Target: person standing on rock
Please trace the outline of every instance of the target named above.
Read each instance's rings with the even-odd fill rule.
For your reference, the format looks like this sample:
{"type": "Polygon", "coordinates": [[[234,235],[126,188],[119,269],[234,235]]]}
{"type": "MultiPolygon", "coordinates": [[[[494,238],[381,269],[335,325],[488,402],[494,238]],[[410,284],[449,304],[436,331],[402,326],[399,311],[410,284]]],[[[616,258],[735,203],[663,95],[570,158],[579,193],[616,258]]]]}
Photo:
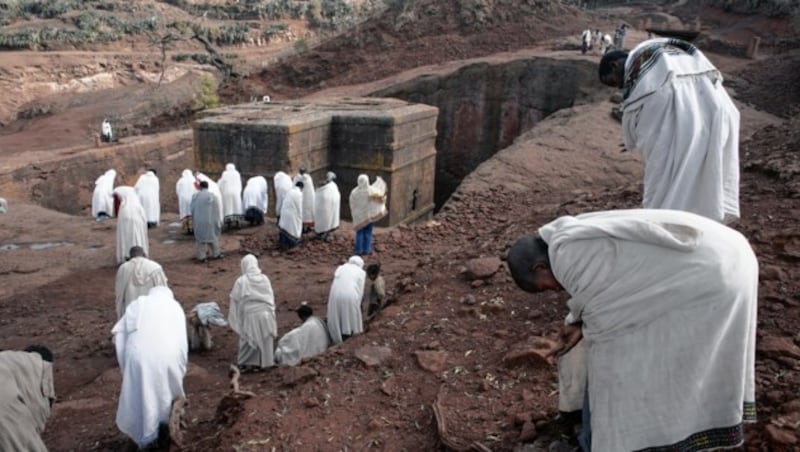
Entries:
{"type": "Polygon", "coordinates": [[[372,242],[373,223],[387,215],[386,202],[387,192],[385,183],[381,177],[377,177],[375,183],[369,185],[369,177],[365,174],[360,174],[357,180],[357,185],[351,192],[349,196],[349,203],[354,230],[356,231],[354,255],[368,255],[373,253],[372,242]]]}
{"type": "Polygon", "coordinates": [[[139,177],[134,187],[147,216],[147,222],[148,228],[153,228],[158,225],[160,218],[160,187],[159,180],[155,169],[151,169],[139,177]]]}
{"type": "Polygon", "coordinates": [[[607,451],[653,450],[699,450],[737,447],[743,443],[743,423],[755,421],[754,374],[758,277],[758,262],[747,240],[740,233],[717,222],[689,212],[661,209],[639,209],[589,213],[561,217],[539,228],[538,235],[521,238],[510,248],[507,261],[515,283],[526,292],[567,291],[571,297],[567,304],[569,311],[561,335],[561,345],[551,353],[559,358],[559,408],[563,411],[583,407],[584,429],[578,439],[584,450],[607,451]]]}
{"type": "Polygon", "coordinates": [[[328,331],[324,321],[313,315],[313,309],[304,302],[296,311],[302,324],[282,336],[278,343],[275,353],[275,359],[277,364],[293,366],[300,364],[303,359],[315,356],[327,350],[330,341],[328,331]]]}
{"type": "Polygon", "coordinates": [[[623,89],[622,121],[625,149],[641,151],[645,161],[643,207],[683,210],[699,214],[720,222],[730,222],[739,217],[739,132],[740,114],[722,84],[722,75],[697,48],[687,42],[675,39],[658,38],[643,42],[629,53],[615,50],[602,58],[599,68],[599,77],[604,84],[623,89]]]}
{"type": "Polygon", "coordinates": [[[302,235],[303,197],[302,192],[304,184],[298,181],[295,186],[285,192],[282,201],[281,210],[278,223],[279,229],[279,247],[283,250],[287,250],[295,248],[301,243],[302,235]]]}
{"type": "Polygon", "coordinates": [[[116,212],[117,221],[116,248],[117,264],[123,264],[129,257],[128,253],[135,246],[141,247],[144,251],[145,255],[149,254],[149,240],[147,232],[147,219],[145,211],[134,188],[127,186],[119,186],[114,191],[114,209],[116,212]]]}
{"type": "Polygon", "coordinates": [[[221,232],[222,225],[219,213],[221,208],[218,198],[208,191],[209,183],[204,180],[199,183],[200,191],[193,197],[190,208],[191,212],[196,247],[195,258],[200,262],[206,262],[208,258],[208,247],[211,247],[211,256],[216,259],[220,259],[222,255],[219,244],[219,239],[221,232]]]}
{"type": "Polygon", "coordinates": [[[107,118],[104,118],[101,124],[101,139],[103,142],[110,143],[113,141],[113,134],[111,125],[107,118]]]}
{"type": "Polygon", "coordinates": [[[142,449],[159,439],[159,432],[170,420],[173,402],[184,397],[183,380],[188,366],[188,346],[185,314],[179,302],[175,299],[171,290],[166,287],[159,286],[150,290],[147,295],[139,297],[131,303],[112,329],[117,358],[122,375],[122,381],[116,417],[117,427],[142,449]]]}
{"type": "Polygon", "coordinates": [[[161,265],[147,258],[143,248],[135,246],[130,249],[130,259],[119,267],[116,275],[115,286],[115,300],[117,319],[121,318],[129,304],[141,295],[146,295],[155,286],[167,286],[167,278],[161,265]]]}
{"type": "Polygon", "coordinates": [[[317,237],[323,240],[329,240],[330,234],[338,228],[340,223],[340,213],[341,195],[337,185],[335,182],[336,176],[333,172],[328,172],[324,183],[316,190],[315,201],[315,220],[314,229],[317,237]]]}
{"type": "Polygon", "coordinates": [[[241,275],[235,283],[230,295],[230,304],[228,322],[233,330],[239,335],[238,364],[243,372],[259,370],[274,366],[274,342],[277,337],[277,328],[273,290],[269,278],[263,274],[259,266],[257,258],[253,254],[248,254],[241,260],[241,275]]]}
{"type": "Polygon", "coordinates": [[[48,419],[55,396],[53,377],[53,354],[48,348],[40,345],[33,345],[22,351],[0,351],[0,415],[0,450],[7,451],[46,452],[47,448],[41,437],[48,419]]]}
{"type": "Polygon", "coordinates": [[[327,310],[327,322],[332,344],[338,344],[350,337],[363,332],[363,320],[361,308],[365,284],[366,274],[363,269],[364,263],[362,258],[358,256],[351,256],[347,263],[339,266],[335,272],[329,295],[327,310]]]}

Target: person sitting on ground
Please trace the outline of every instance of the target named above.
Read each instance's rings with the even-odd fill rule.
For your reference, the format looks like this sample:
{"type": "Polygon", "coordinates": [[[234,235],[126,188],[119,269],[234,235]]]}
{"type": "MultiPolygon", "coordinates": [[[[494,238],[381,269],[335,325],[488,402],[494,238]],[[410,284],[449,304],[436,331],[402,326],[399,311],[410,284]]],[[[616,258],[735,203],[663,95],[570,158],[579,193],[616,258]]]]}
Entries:
{"type": "Polygon", "coordinates": [[[158,440],[170,420],[173,402],[184,397],[183,380],[187,369],[188,346],[185,314],[179,302],[175,300],[172,291],[168,287],[156,286],[146,295],[139,297],[131,303],[112,329],[118,362],[122,373],[122,382],[116,418],[116,424],[121,431],[135,442],[140,449],[158,440]]]}
{"type": "Polygon", "coordinates": [[[561,335],[561,345],[551,353],[558,357],[559,411],[583,410],[583,431],[579,439],[583,450],[608,451],[655,450],[697,450],[733,448],[742,445],[744,432],[743,423],[755,421],[754,374],[758,277],[758,263],[749,242],[738,232],[708,218],[677,210],[638,209],[588,213],[561,217],[541,227],[538,235],[521,238],[509,250],[507,261],[515,283],[526,292],[563,291],[569,292],[568,313],[561,335]]]}
{"type": "Polygon", "coordinates": [[[167,286],[167,278],[161,265],[147,258],[146,254],[143,248],[139,246],[135,246],[130,249],[130,259],[121,265],[117,271],[115,284],[116,306],[117,319],[121,318],[129,304],[139,296],[148,294],[153,287],[160,286],[167,286]]]}
{"type": "Polygon", "coordinates": [[[332,344],[338,344],[350,337],[363,332],[363,320],[361,306],[363,298],[366,274],[363,269],[364,263],[362,258],[358,256],[352,256],[347,262],[336,269],[330,290],[327,309],[327,322],[332,344]]]}
{"type": "Polygon", "coordinates": [[[336,175],[332,172],[328,172],[324,183],[316,190],[315,201],[314,229],[318,238],[327,241],[330,239],[330,234],[338,228],[340,224],[340,212],[341,196],[337,185],[335,181],[336,175]]]}
{"type": "Polygon", "coordinates": [[[228,321],[231,327],[239,336],[238,359],[238,365],[244,372],[261,370],[274,366],[274,341],[277,337],[277,328],[273,290],[269,278],[263,274],[259,266],[257,258],[251,254],[247,254],[241,261],[241,275],[236,281],[230,295],[230,303],[228,321]]]}
{"type": "Polygon", "coordinates": [[[329,335],[325,322],[313,315],[313,309],[304,301],[296,311],[302,324],[287,333],[279,340],[275,355],[275,360],[277,364],[293,366],[298,365],[303,359],[312,357],[324,352],[328,347],[330,342],[329,335]]]}
{"type": "Polygon", "coordinates": [[[40,345],[31,345],[23,351],[0,351],[0,435],[0,451],[17,451],[46,452],[47,449],[41,437],[51,410],[55,397],[53,378],[53,354],[48,348],[40,345]]]}
{"type": "Polygon", "coordinates": [[[383,306],[386,296],[385,282],[383,277],[381,274],[381,265],[378,263],[374,263],[367,266],[366,275],[368,279],[368,290],[369,288],[367,319],[371,319],[383,306]]]}
{"type": "Polygon", "coordinates": [[[280,217],[278,222],[279,230],[279,247],[283,250],[289,250],[295,248],[300,244],[302,239],[303,217],[303,197],[302,192],[304,184],[299,181],[285,193],[282,201],[280,217]]]}

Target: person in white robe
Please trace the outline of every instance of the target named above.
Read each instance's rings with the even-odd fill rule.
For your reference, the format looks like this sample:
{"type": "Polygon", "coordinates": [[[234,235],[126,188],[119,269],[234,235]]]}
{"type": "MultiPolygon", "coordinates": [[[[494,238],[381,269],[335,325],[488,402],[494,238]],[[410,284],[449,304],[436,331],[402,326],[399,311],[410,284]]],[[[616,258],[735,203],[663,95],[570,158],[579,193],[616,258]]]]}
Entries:
{"type": "Polygon", "coordinates": [[[244,372],[258,370],[274,366],[274,342],[277,337],[277,328],[273,290],[269,278],[260,270],[257,258],[253,254],[248,254],[241,260],[241,275],[236,281],[230,294],[230,304],[228,322],[232,329],[239,335],[238,365],[244,372]]]}
{"type": "Polygon", "coordinates": [[[179,218],[182,220],[187,217],[191,216],[191,212],[190,208],[193,195],[198,191],[198,187],[194,184],[198,182],[190,169],[183,170],[181,178],[176,182],[176,193],[178,201],[179,218]]]}
{"type": "Polygon", "coordinates": [[[96,179],[92,200],[92,217],[100,221],[102,221],[114,215],[114,203],[113,198],[114,184],[116,176],[116,172],[112,168],[96,179]]]}
{"type": "Polygon", "coordinates": [[[519,239],[508,252],[508,264],[516,284],[525,291],[565,290],[571,297],[567,303],[569,311],[561,336],[562,346],[553,351],[559,359],[559,380],[570,382],[569,392],[559,394],[560,407],[580,407],[584,401],[584,431],[579,439],[585,450],[608,451],[654,450],[697,450],[735,448],[743,442],[743,423],[755,420],[754,373],[758,276],[758,262],[747,240],[738,232],[708,218],[687,212],[663,209],[633,209],[561,217],[539,228],[539,235],[519,239]],[[585,347],[577,358],[570,356],[579,342],[585,347]]]}
{"type": "Polygon", "coordinates": [[[275,213],[276,217],[280,218],[280,213],[282,209],[283,200],[287,192],[291,190],[294,185],[291,179],[287,173],[280,171],[275,173],[273,180],[275,197],[275,213]]]}
{"type": "Polygon", "coordinates": [[[219,189],[222,197],[222,203],[223,215],[225,223],[237,222],[244,212],[242,206],[242,181],[240,173],[236,169],[234,164],[228,163],[218,182],[219,189]]]}
{"type": "Polygon", "coordinates": [[[249,222],[251,226],[256,225],[260,225],[264,223],[264,216],[268,209],[268,185],[266,179],[262,176],[256,176],[248,179],[242,195],[242,205],[245,211],[245,219],[249,222]]]}
{"type": "Polygon", "coordinates": [[[604,55],[613,50],[613,40],[609,34],[602,34],[599,47],[600,55],[604,55]]]}
{"type": "Polygon", "coordinates": [[[147,258],[144,251],[141,247],[135,246],[129,251],[130,259],[118,268],[115,281],[115,300],[117,319],[121,318],[129,304],[141,295],[145,295],[155,286],[167,286],[167,278],[161,265],[147,258]]]}
{"type": "Polygon", "coordinates": [[[582,33],[581,37],[582,43],[581,50],[582,54],[586,54],[592,47],[592,33],[591,29],[585,29],[582,33]]]}
{"type": "Polygon", "coordinates": [[[302,182],[302,210],[303,232],[309,231],[313,229],[315,220],[314,216],[315,212],[315,194],[316,194],[312,177],[306,170],[307,169],[301,167],[299,170],[299,174],[293,178],[293,183],[302,182]]]}
{"type": "Polygon", "coordinates": [[[0,198],[0,214],[4,214],[8,212],[8,203],[6,199],[4,198],[0,198]]]}
{"type": "Polygon", "coordinates": [[[727,223],[739,217],[739,136],[740,114],[723,86],[723,76],[698,49],[690,43],[675,39],[658,38],[643,42],[629,53],[616,51],[605,56],[600,63],[599,73],[602,83],[623,89],[622,125],[626,150],[642,152],[645,162],[643,207],[683,210],[699,214],[718,221],[727,223]]]}
{"type": "Polygon", "coordinates": [[[314,230],[318,237],[324,240],[328,240],[332,232],[339,228],[340,222],[340,215],[341,195],[338,187],[335,181],[336,175],[332,172],[328,172],[324,183],[316,190],[315,201],[314,230]]]}
{"type": "Polygon", "coordinates": [[[207,262],[208,257],[208,248],[211,248],[211,257],[217,259],[223,257],[219,243],[222,227],[222,221],[219,214],[221,207],[219,203],[219,198],[209,192],[209,180],[204,180],[199,183],[200,191],[193,196],[190,208],[193,226],[193,232],[196,244],[195,251],[195,257],[198,262],[207,262]]]}
{"type": "Polygon", "coordinates": [[[281,212],[278,223],[279,229],[279,245],[281,249],[286,250],[294,248],[300,244],[302,237],[302,204],[303,200],[302,195],[303,182],[297,182],[297,184],[285,193],[282,203],[281,212]]]}
{"type": "Polygon", "coordinates": [[[220,189],[217,183],[204,174],[199,171],[196,175],[197,182],[196,186],[199,191],[199,182],[206,181],[208,186],[207,188],[209,193],[210,193],[217,199],[219,207],[219,219],[220,223],[224,223],[223,200],[222,194],[220,189]]]}
{"type": "Polygon", "coordinates": [[[134,188],[127,186],[121,186],[114,189],[114,205],[118,206],[116,214],[117,220],[116,245],[116,250],[117,264],[122,264],[129,258],[128,254],[131,248],[137,246],[141,247],[144,251],[145,255],[149,255],[149,241],[147,231],[147,219],[144,209],[141,204],[134,188]]]}
{"type": "Polygon", "coordinates": [[[184,397],[183,381],[188,365],[188,346],[185,313],[169,288],[159,286],[150,290],[149,294],[138,298],[131,303],[112,329],[118,362],[122,373],[122,383],[116,417],[117,427],[142,449],[158,439],[160,424],[169,424],[173,401],[184,397]]]}
{"type": "Polygon", "coordinates": [[[146,214],[148,227],[152,228],[157,226],[160,220],[160,184],[155,170],[151,169],[139,177],[134,187],[146,214]]]}
{"type": "Polygon", "coordinates": [[[111,124],[106,117],[101,124],[101,138],[103,142],[109,143],[113,141],[113,134],[111,124]]]}
{"type": "Polygon", "coordinates": [[[350,337],[363,332],[363,322],[361,306],[363,299],[366,275],[363,269],[364,263],[362,258],[358,256],[352,256],[347,262],[336,269],[330,290],[327,308],[327,322],[331,340],[333,344],[338,344],[350,337]]]}
{"type": "Polygon", "coordinates": [[[48,348],[41,346],[32,346],[23,351],[0,351],[0,415],[0,450],[7,451],[46,452],[47,448],[40,435],[44,432],[55,395],[53,377],[53,357],[48,348]]]}
{"type": "Polygon", "coordinates": [[[302,324],[282,336],[278,343],[275,353],[276,364],[292,366],[300,364],[303,359],[310,358],[326,351],[330,342],[328,330],[324,321],[313,315],[313,309],[304,302],[296,311],[302,324]]]}
{"type": "Polygon", "coordinates": [[[371,186],[367,174],[360,174],[357,179],[357,185],[351,192],[349,196],[349,203],[353,225],[356,231],[354,255],[368,255],[373,253],[372,243],[373,223],[386,216],[388,212],[386,208],[387,188],[386,184],[379,175],[371,186]]]}

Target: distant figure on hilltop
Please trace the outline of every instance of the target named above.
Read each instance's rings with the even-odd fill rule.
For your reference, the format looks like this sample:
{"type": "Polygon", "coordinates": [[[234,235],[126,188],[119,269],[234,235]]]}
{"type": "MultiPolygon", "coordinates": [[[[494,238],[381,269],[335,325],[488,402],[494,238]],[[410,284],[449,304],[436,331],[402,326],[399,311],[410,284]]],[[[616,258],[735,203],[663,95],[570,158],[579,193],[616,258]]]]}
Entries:
{"type": "Polygon", "coordinates": [[[622,120],[625,149],[640,150],[645,162],[643,208],[683,210],[699,214],[720,222],[726,222],[739,217],[739,132],[740,114],[722,84],[723,76],[700,51],[690,43],[676,39],[659,38],[642,42],[629,53],[616,50],[603,57],[599,67],[599,78],[603,84],[623,89],[622,120]]]}
{"type": "Polygon", "coordinates": [[[111,125],[106,117],[101,124],[101,140],[104,142],[109,143],[113,141],[113,134],[112,130],[111,125]]]}

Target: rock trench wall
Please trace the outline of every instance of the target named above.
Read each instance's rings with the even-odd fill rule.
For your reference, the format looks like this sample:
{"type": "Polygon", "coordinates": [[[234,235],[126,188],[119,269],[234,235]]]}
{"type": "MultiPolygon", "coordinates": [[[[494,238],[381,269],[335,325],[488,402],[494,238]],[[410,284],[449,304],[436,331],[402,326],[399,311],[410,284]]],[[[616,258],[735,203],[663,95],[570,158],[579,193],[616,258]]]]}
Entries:
{"type": "Polygon", "coordinates": [[[444,204],[463,179],[481,163],[491,157],[499,150],[510,146],[518,136],[529,130],[540,121],[558,110],[608,97],[610,91],[597,80],[597,62],[584,59],[530,58],[495,64],[483,62],[464,67],[445,75],[424,75],[401,84],[371,93],[371,96],[400,98],[409,102],[428,104],[439,108],[436,144],[437,153],[436,168],[435,203],[438,209],[444,204]]]}

